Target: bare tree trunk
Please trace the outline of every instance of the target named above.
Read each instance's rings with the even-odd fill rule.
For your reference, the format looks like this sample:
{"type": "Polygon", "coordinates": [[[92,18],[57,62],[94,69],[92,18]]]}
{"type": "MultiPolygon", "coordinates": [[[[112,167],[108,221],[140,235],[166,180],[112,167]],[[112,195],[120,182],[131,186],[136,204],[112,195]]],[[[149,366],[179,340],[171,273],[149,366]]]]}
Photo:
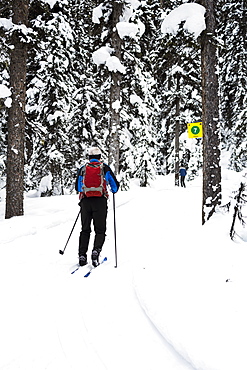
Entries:
{"type": "Polygon", "coordinates": [[[176,102],[176,114],[175,121],[176,119],[175,126],[175,186],[179,186],[179,143],[180,123],[180,117],[179,119],[180,111],[180,100],[179,96],[180,88],[180,78],[179,73],[177,73],[176,78],[177,85],[176,89],[177,93],[176,102]]]}
{"type": "MultiPolygon", "coordinates": [[[[8,137],[7,160],[7,173],[6,196],[6,208],[5,217],[8,218],[15,216],[23,215],[24,211],[23,203],[24,183],[24,151],[25,129],[25,104],[26,88],[25,84],[26,80],[26,70],[27,48],[27,44],[21,41],[21,31],[15,30],[12,36],[12,45],[15,47],[11,50],[10,69],[10,85],[12,93],[12,104],[9,111],[8,124],[8,137]]],[[[12,0],[13,22],[16,25],[23,25],[27,26],[28,20],[28,10],[29,0],[12,0]]]]}
{"type": "MultiPolygon", "coordinates": [[[[110,92],[110,109],[109,136],[109,163],[113,166],[115,173],[119,173],[119,135],[120,117],[120,113],[119,109],[114,108],[114,103],[120,101],[121,97],[121,89],[120,91],[121,77],[122,79],[121,73],[117,72],[112,72],[112,80],[110,92]]],[[[122,13],[123,6],[123,2],[117,1],[113,1],[112,27],[113,31],[111,40],[114,51],[115,56],[121,61],[121,53],[122,39],[120,38],[116,29],[116,25],[119,21],[119,19],[122,13]]]]}
{"type": "Polygon", "coordinates": [[[219,111],[218,83],[217,70],[217,51],[216,42],[214,38],[216,25],[215,14],[216,0],[200,0],[200,4],[206,8],[206,31],[203,32],[202,37],[202,48],[201,52],[202,64],[202,118],[204,127],[203,146],[203,188],[202,221],[203,225],[215,212],[216,208],[221,202],[221,178],[220,155],[219,111]]]}

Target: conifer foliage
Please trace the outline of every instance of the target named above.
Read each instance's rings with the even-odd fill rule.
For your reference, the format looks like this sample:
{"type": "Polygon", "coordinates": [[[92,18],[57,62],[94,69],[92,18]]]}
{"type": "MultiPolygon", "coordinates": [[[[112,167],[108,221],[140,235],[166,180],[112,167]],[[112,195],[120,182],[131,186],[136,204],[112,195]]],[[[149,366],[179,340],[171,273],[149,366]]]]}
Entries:
{"type": "Polygon", "coordinates": [[[218,9],[218,31],[220,44],[219,49],[219,62],[221,74],[219,74],[221,86],[220,94],[221,104],[221,112],[225,134],[223,137],[225,147],[232,152],[230,164],[232,168],[240,172],[246,165],[247,155],[246,157],[247,109],[247,96],[246,92],[247,80],[247,28],[246,24],[247,20],[247,4],[246,0],[236,0],[229,2],[219,0],[218,9]]]}
{"type": "MultiPolygon", "coordinates": [[[[102,0],[22,0],[12,1],[2,0],[0,9],[0,47],[0,84],[10,87],[12,82],[10,76],[12,38],[15,33],[24,37],[18,39],[27,53],[26,58],[19,60],[26,82],[22,92],[26,89],[25,110],[19,113],[25,138],[25,147],[20,148],[10,145],[7,158],[7,127],[13,108],[10,97],[0,98],[0,185],[2,190],[6,185],[7,164],[22,162],[17,166],[24,169],[20,176],[21,192],[31,190],[38,195],[53,195],[73,192],[76,171],[85,159],[88,146],[100,146],[105,159],[119,175],[122,188],[127,189],[131,179],[138,178],[140,186],[147,186],[156,175],[173,173],[177,177],[178,166],[182,164],[188,169],[188,180],[197,175],[202,166],[202,139],[187,139],[187,123],[201,121],[203,117],[202,105],[201,58],[200,42],[180,26],[177,34],[162,34],[161,29],[162,20],[174,9],[188,1],[182,0],[171,0],[167,1],[153,0],[142,1],[134,0],[114,1],[102,0]],[[13,28],[11,21],[12,10],[10,4],[28,5],[28,33],[13,28]]],[[[216,48],[219,56],[216,67],[219,72],[219,108],[223,147],[231,153],[230,167],[240,171],[245,164],[247,156],[246,137],[246,95],[247,78],[246,73],[246,0],[234,0],[230,2],[217,0],[215,34],[210,45],[216,48]]],[[[216,194],[205,196],[205,202],[214,198],[215,204],[210,208],[214,209],[220,198],[220,177],[214,176],[215,182],[210,189],[217,189],[216,194]]],[[[219,142],[216,141],[212,152],[206,150],[209,161],[217,156],[216,171],[219,174],[219,142]]],[[[211,183],[211,173],[205,184],[211,183]]],[[[23,212],[20,197],[19,209],[23,212]]],[[[206,5],[206,0],[196,1],[206,5]]],[[[27,20],[19,20],[24,25],[27,20]]]]}

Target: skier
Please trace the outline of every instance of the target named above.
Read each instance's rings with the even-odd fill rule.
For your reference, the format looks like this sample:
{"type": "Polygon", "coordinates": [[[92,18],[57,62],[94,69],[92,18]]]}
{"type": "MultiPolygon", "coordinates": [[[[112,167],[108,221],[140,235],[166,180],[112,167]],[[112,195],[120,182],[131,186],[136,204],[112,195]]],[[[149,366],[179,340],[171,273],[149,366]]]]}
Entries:
{"type": "Polygon", "coordinates": [[[181,187],[186,187],[185,184],[185,177],[187,173],[185,168],[183,167],[181,167],[179,171],[181,182],[181,187]]]}
{"type": "Polygon", "coordinates": [[[95,235],[93,248],[91,257],[93,266],[96,267],[99,263],[99,256],[105,240],[107,209],[107,200],[108,198],[107,185],[110,185],[111,193],[116,193],[119,188],[119,183],[111,169],[108,165],[100,161],[101,157],[101,152],[99,148],[95,147],[91,147],[88,151],[89,157],[89,162],[83,166],[78,170],[75,188],[79,193],[79,205],[81,208],[81,230],[79,240],[79,265],[82,266],[87,264],[87,254],[91,231],[91,222],[93,221],[95,235]]]}

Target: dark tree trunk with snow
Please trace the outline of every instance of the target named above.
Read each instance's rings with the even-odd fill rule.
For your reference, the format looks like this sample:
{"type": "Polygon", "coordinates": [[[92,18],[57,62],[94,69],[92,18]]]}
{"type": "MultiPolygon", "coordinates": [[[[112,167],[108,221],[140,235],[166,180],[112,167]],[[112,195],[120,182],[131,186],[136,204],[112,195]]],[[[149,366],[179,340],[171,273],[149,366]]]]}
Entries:
{"type": "MultiPolygon", "coordinates": [[[[8,125],[8,138],[7,161],[7,173],[6,196],[6,208],[5,217],[8,218],[15,216],[23,215],[24,211],[23,206],[24,180],[24,150],[25,128],[25,104],[26,88],[25,84],[26,80],[26,72],[27,44],[22,39],[22,35],[20,30],[14,30],[12,36],[11,42],[14,47],[11,51],[10,68],[10,85],[12,93],[12,104],[9,110],[8,125]]],[[[23,25],[27,26],[28,18],[28,6],[29,0],[12,0],[12,4],[13,16],[12,20],[15,25],[23,25]]]]}
{"type": "Polygon", "coordinates": [[[214,37],[216,25],[215,14],[216,0],[201,0],[200,4],[206,8],[206,29],[202,35],[202,49],[201,53],[202,61],[202,116],[204,132],[203,141],[203,193],[202,216],[202,223],[204,224],[215,212],[217,205],[219,205],[221,201],[221,178],[220,155],[219,111],[218,81],[217,70],[216,41],[214,37]]]}
{"type": "Polygon", "coordinates": [[[175,121],[176,119],[175,126],[175,186],[179,186],[179,145],[180,125],[180,96],[179,98],[180,90],[180,76],[178,72],[176,75],[176,81],[177,85],[176,89],[177,91],[176,104],[176,112],[175,121]]]}
{"type": "MultiPolygon", "coordinates": [[[[114,110],[114,102],[120,101],[121,95],[121,87],[120,87],[122,75],[118,72],[112,72],[112,79],[110,93],[110,109],[109,136],[109,163],[113,166],[115,173],[119,173],[119,138],[120,116],[120,111],[116,107],[114,110]]],[[[121,53],[122,39],[120,38],[116,29],[116,25],[119,21],[120,15],[121,17],[123,7],[123,3],[118,1],[113,1],[112,24],[111,23],[112,30],[112,34],[111,43],[114,50],[114,54],[121,62],[121,53]]]]}

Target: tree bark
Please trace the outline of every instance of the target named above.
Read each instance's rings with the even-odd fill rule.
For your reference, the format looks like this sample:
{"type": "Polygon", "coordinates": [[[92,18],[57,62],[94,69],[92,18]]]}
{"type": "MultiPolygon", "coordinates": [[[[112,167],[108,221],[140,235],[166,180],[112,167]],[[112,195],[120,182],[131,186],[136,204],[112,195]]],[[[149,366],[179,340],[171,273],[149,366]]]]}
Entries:
{"type": "Polygon", "coordinates": [[[177,83],[176,90],[177,94],[176,101],[176,105],[175,124],[175,186],[179,186],[179,145],[180,125],[180,76],[178,72],[176,75],[176,85],[177,83]]]}
{"type": "Polygon", "coordinates": [[[200,4],[206,8],[206,29],[202,35],[201,52],[202,74],[202,109],[203,131],[203,189],[202,212],[202,222],[203,224],[215,213],[217,205],[221,204],[221,178],[220,155],[220,143],[219,120],[219,100],[218,87],[217,64],[217,50],[216,41],[214,38],[216,26],[215,12],[216,4],[216,0],[201,0],[200,4]]]}
{"type": "MultiPolygon", "coordinates": [[[[12,104],[9,110],[8,122],[7,126],[8,130],[7,166],[6,200],[6,205],[5,218],[10,218],[14,216],[19,216],[24,214],[23,200],[24,188],[24,153],[25,131],[25,104],[26,88],[25,84],[26,80],[26,70],[27,48],[27,44],[22,41],[23,37],[20,30],[13,30],[12,37],[12,41],[13,49],[11,50],[10,63],[10,86],[12,93],[12,104]]],[[[29,0],[12,0],[13,20],[14,25],[23,25],[27,26],[28,20],[28,8],[29,0]]]]}
{"type": "MultiPolygon", "coordinates": [[[[110,109],[109,136],[109,162],[113,167],[116,174],[119,173],[119,138],[120,116],[120,112],[118,109],[114,109],[113,104],[117,101],[121,101],[121,87],[120,87],[122,76],[120,72],[112,72],[112,79],[110,93],[110,109]]],[[[122,39],[120,38],[116,29],[116,25],[119,21],[119,19],[122,13],[123,6],[123,2],[117,1],[113,1],[112,26],[112,36],[111,40],[114,51],[115,56],[121,61],[121,55],[122,39]]]]}

